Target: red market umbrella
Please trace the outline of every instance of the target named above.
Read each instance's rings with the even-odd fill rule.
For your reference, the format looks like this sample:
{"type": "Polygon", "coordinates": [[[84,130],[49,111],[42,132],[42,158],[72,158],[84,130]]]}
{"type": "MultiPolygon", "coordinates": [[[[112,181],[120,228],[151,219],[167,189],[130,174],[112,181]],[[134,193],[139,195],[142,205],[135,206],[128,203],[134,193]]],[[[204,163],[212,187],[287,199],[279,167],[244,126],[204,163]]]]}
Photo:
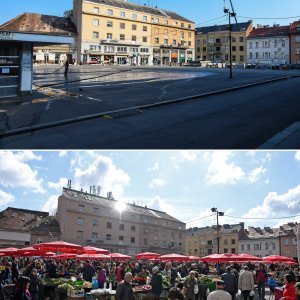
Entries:
{"type": "Polygon", "coordinates": [[[111,259],[109,255],[102,254],[98,253],[92,254],[86,254],[88,253],[84,254],[78,255],[76,257],[77,259],[88,260],[109,260],[111,259]]]}
{"type": "Polygon", "coordinates": [[[160,254],[151,252],[143,252],[145,253],[140,253],[136,255],[135,256],[136,259],[156,259],[160,257],[160,254]]]}
{"type": "Polygon", "coordinates": [[[18,249],[17,253],[14,255],[19,256],[39,256],[44,253],[47,251],[45,251],[39,250],[32,247],[25,247],[27,248],[18,249]]]}
{"type": "Polygon", "coordinates": [[[40,250],[49,251],[59,252],[66,253],[77,253],[77,251],[81,251],[83,248],[83,247],[79,245],[66,242],[62,241],[57,241],[53,242],[43,243],[33,245],[33,248],[40,250]]]}
{"type": "Polygon", "coordinates": [[[56,255],[54,252],[48,252],[44,253],[41,255],[39,256],[46,258],[50,258],[56,255]]]}
{"type": "Polygon", "coordinates": [[[241,253],[243,254],[238,254],[238,258],[237,261],[240,262],[248,262],[248,261],[252,262],[257,261],[255,262],[262,261],[262,258],[249,254],[241,253]]]}
{"type": "Polygon", "coordinates": [[[10,256],[16,254],[19,249],[18,248],[8,247],[10,248],[6,248],[0,249],[0,253],[3,253],[5,257],[6,256],[10,256]]]}
{"type": "Polygon", "coordinates": [[[201,260],[201,258],[196,256],[188,256],[189,260],[192,261],[197,261],[201,260]]]}
{"type": "Polygon", "coordinates": [[[116,253],[113,253],[109,254],[109,255],[112,260],[127,260],[131,259],[131,256],[126,255],[124,254],[116,253]]]}
{"type": "Polygon", "coordinates": [[[108,250],[95,247],[89,246],[85,246],[84,248],[83,246],[83,251],[80,250],[79,252],[83,254],[98,254],[96,253],[105,254],[110,254],[110,251],[108,250]]]}
{"type": "Polygon", "coordinates": [[[282,262],[280,263],[286,262],[290,262],[294,261],[294,262],[296,261],[292,258],[287,257],[285,256],[275,255],[271,255],[269,256],[263,257],[263,261],[268,262],[282,262]]]}
{"type": "Polygon", "coordinates": [[[207,256],[201,257],[201,261],[212,262],[216,262],[221,261],[221,257],[222,258],[220,255],[222,254],[212,254],[207,256]]]}
{"type": "Polygon", "coordinates": [[[77,257],[77,254],[73,253],[64,253],[57,255],[51,257],[54,259],[66,259],[73,258],[77,257]]]}
{"type": "Polygon", "coordinates": [[[158,258],[162,261],[179,261],[177,262],[189,261],[189,258],[186,256],[178,254],[169,254],[161,256],[158,258]]]}

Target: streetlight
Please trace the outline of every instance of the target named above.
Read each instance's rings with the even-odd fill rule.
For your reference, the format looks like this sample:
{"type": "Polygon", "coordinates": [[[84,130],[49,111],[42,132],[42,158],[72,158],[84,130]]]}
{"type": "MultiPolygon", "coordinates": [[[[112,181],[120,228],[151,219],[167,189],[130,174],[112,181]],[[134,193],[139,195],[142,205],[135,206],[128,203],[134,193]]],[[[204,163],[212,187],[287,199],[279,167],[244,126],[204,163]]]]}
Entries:
{"type": "Polygon", "coordinates": [[[224,212],[219,212],[217,208],[213,207],[212,209],[211,207],[211,211],[215,213],[216,213],[217,219],[217,254],[221,253],[220,252],[220,243],[219,228],[219,224],[218,217],[220,216],[224,216],[224,212]]]}

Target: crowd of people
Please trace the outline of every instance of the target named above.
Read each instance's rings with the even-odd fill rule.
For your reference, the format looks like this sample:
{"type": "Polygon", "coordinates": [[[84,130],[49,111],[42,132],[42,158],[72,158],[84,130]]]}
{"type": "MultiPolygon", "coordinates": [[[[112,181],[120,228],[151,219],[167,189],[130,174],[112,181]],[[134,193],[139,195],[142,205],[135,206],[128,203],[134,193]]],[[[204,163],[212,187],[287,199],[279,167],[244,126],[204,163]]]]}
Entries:
{"type": "Polygon", "coordinates": [[[261,263],[257,265],[251,263],[241,264],[231,264],[218,263],[210,268],[209,264],[204,262],[184,263],[134,260],[129,262],[99,261],[83,261],[72,259],[58,261],[28,258],[3,258],[0,262],[2,269],[0,273],[0,300],[6,299],[4,295],[5,286],[14,285],[15,291],[12,299],[19,300],[39,300],[39,286],[42,277],[55,278],[73,276],[91,282],[96,278],[98,288],[104,288],[107,282],[113,283],[116,291],[115,300],[131,300],[135,299],[132,285],[150,285],[151,289],[142,299],[159,299],[163,291],[163,276],[167,276],[170,286],[168,293],[168,299],[191,300],[234,300],[238,297],[242,300],[253,300],[257,289],[257,297],[261,300],[265,300],[266,286],[273,294],[276,287],[282,287],[282,300],[300,300],[300,284],[298,280],[299,269],[277,264],[271,264],[267,266],[261,263]],[[212,269],[215,275],[216,291],[209,291],[206,285],[199,281],[201,275],[210,275],[212,269]]]}

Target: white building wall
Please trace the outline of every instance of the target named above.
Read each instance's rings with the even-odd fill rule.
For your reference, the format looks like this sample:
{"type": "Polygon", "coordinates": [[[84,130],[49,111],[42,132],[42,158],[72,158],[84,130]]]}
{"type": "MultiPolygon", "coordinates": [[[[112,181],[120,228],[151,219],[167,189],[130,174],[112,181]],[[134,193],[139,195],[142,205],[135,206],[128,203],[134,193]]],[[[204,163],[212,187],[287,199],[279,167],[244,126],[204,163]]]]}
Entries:
{"type": "Polygon", "coordinates": [[[270,255],[278,255],[280,254],[280,250],[279,239],[277,238],[266,238],[264,239],[257,239],[243,240],[239,240],[239,253],[245,253],[254,255],[260,257],[262,257],[270,255]]]}
{"type": "Polygon", "coordinates": [[[282,36],[280,37],[251,38],[247,39],[247,63],[249,64],[276,65],[285,65],[290,63],[290,53],[289,36],[282,36]]]}

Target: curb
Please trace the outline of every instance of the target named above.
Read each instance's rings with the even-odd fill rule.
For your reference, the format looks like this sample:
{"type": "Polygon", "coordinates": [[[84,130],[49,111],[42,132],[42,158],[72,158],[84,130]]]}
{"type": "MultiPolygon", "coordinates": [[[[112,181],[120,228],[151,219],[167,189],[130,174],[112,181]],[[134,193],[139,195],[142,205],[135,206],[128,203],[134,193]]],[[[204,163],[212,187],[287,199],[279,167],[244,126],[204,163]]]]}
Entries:
{"type": "Polygon", "coordinates": [[[130,111],[133,110],[141,110],[163,106],[167,105],[205,97],[243,89],[256,86],[294,78],[299,76],[284,76],[279,78],[262,81],[229,88],[219,90],[190,96],[186,97],[179,98],[171,100],[167,100],[150,104],[136,106],[128,108],[103,112],[99,113],[93,114],[72,118],[66,119],[61,121],[51,122],[43,124],[30,126],[26,126],[21,128],[9,130],[0,133],[0,137],[5,137],[22,134],[44,129],[85,121],[94,119],[109,115],[112,115],[117,113],[130,111]]]}

